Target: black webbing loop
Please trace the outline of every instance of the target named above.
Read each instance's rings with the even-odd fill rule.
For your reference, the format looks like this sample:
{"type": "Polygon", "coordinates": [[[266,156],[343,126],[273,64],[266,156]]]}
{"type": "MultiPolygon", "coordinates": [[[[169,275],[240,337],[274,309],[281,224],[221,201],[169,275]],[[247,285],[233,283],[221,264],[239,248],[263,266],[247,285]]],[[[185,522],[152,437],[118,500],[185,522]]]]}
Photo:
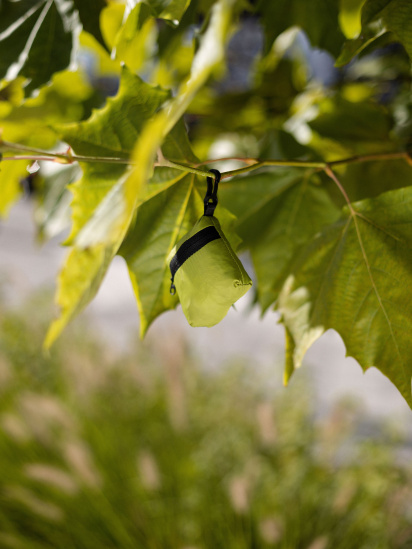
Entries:
{"type": "Polygon", "coordinates": [[[213,216],[216,207],[218,203],[218,199],[217,195],[218,189],[218,185],[221,177],[221,173],[218,170],[213,169],[208,170],[215,175],[215,178],[207,177],[207,191],[204,200],[204,216],[213,216]]]}

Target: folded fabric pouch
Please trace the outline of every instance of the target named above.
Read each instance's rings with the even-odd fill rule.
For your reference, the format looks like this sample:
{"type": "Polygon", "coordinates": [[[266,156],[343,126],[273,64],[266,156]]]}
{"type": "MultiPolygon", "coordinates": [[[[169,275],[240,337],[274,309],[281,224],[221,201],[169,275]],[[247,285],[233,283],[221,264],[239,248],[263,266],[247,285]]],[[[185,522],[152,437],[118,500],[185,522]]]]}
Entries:
{"type": "Polygon", "coordinates": [[[172,279],[171,293],[177,291],[183,311],[190,325],[194,327],[211,327],[221,321],[226,315],[230,307],[251,288],[252,282],[239,259],[231,247],[221,228],[218,219],[212,215],[203,215],[192,229],[175,245],[168,258],[172,279]]]}

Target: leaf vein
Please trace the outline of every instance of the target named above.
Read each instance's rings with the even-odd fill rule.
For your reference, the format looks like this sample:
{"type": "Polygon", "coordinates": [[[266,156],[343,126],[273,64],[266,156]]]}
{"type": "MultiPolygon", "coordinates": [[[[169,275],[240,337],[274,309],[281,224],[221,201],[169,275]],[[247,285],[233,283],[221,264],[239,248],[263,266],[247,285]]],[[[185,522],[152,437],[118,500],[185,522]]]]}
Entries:
{"type": "Polygon", "coordinates": [[[352,214],[359,244],[361,251],[371,283],[380,307],[383,313],[389,328],[390,334],[403,369],[405,380],[408,386],[408,378],[404,361],[401,354],[398,343],[395,337],[390,319],[378,290],[377,286],[373,277],[371,266],[368,259],[361,234],[360,229],[358,225],[356,213],[353,209],[352,214]]]}

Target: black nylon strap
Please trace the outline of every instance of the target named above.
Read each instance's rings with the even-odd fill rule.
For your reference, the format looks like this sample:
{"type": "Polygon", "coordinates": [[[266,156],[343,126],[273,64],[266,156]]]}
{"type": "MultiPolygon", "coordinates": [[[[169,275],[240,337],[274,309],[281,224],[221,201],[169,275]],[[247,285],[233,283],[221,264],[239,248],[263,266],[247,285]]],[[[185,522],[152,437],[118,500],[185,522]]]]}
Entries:
{"type": "Polygon", "coordinates": [[[217,195],[218,189],[218,185],[221,177],[221,173],[218,170],[212,169],[208,171],[214,174],[214,178],[207,176],[207,191],[204,200],[204,216],[213,216],[216,207],[218,203],[218,199],[217,195]]]}
{"type": "Polygon", "coordinates": [[[171,278],[172,282],[177,271],[183,264],[186,260],[210,242],[219,238],[221,238],[219,233],[214,226],[210,226],[203,229],[184,242],[177,251],[170,263],[171,278]]]}

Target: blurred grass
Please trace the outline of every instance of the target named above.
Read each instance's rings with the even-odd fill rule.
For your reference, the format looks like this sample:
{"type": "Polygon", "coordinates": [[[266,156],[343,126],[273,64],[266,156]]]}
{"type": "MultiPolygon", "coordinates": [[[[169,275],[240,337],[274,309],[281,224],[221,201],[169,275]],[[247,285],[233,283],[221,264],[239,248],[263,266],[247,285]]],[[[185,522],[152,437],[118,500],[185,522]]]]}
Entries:
{"type": "Polygon", "coordinates": [[[84,326],[66,334],[47,357],[40,351],[46,323],[40,298],[16,313],[0,307],[0,548],[55,549],[250,549],[272,547],[286,549],[387,549],[412,547],[412,467],[400,463],[397,450],[403,441],[398,433],[376,424],[374,436],[360,437],[359,425],[366,424],[362,410],[352,403],[338,404],[330,416],[316,419],[310,403],[314,401],[308,385],[293,383],[289,389],[273,392],[268,375],[247,365],[233,364],[217,373],[200,371],[182,341],[162,340],[152,349],[140,345],[132,357],[114,358],[105,344],[93,338],[84,326]]]}

